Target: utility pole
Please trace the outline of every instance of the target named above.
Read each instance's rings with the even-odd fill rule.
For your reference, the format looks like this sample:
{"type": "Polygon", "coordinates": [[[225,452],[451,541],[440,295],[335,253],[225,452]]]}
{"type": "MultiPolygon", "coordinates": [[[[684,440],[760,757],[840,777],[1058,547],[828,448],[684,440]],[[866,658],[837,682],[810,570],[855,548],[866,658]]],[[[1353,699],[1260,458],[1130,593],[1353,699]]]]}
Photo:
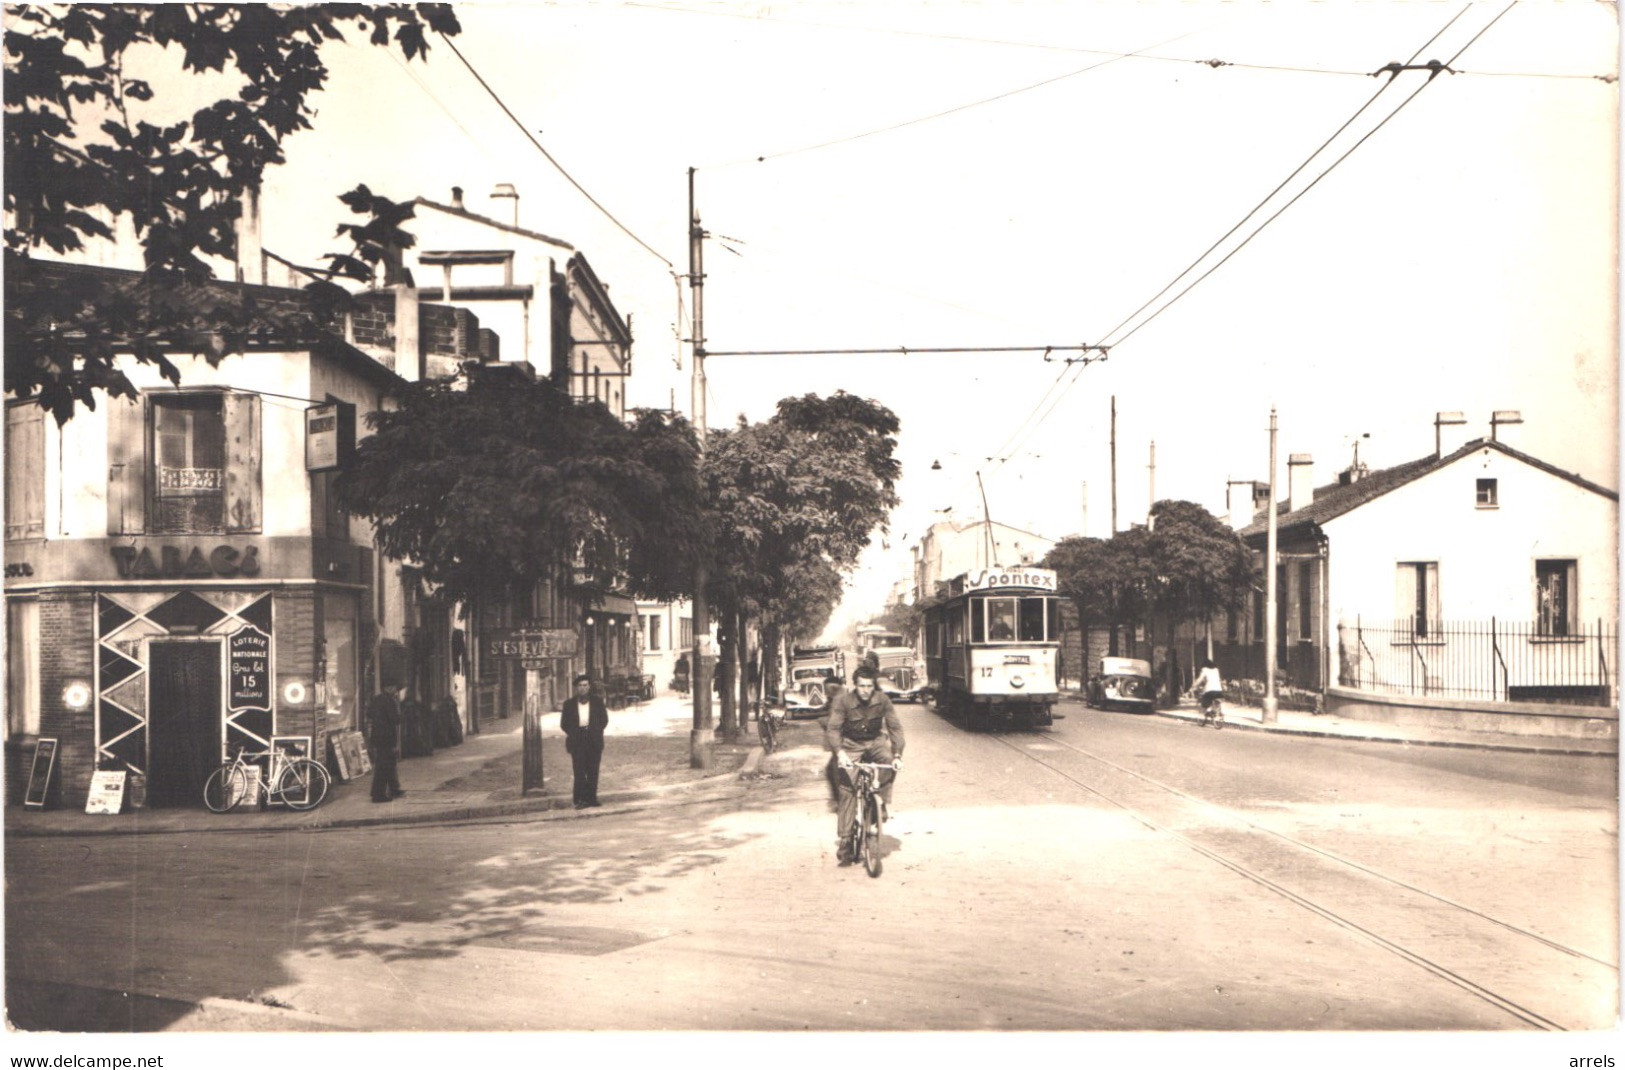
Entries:
{"type": "Polygon", "coordinates": [[[1277,513],[1277,411],[1272,405],[1269,426],[1269,485],[1267,527],[1265,631],[1265,692],[1262,701],[1262,723],[1275,724],[1278,718],[1278,699],[1275,682],[1277,666],[1277,570],[1276,566],[1278,530],[1277,513]]]}
{"type": "Polygon", "coordinates": [[[1116,424],[1116,400],[1114,394],[1111,398],[1110,421],[1110,455],[1111,477],[1111,533],[1114,537],[1118,530],[1117,497],[1116,424]]]}
{"type": "Polygon", "coordinates": [[[1155,443],[1153,439],[1150,442],[1148,472],[1149,470],[1147,525],[1148,530],[1154,530],[1155,477],[1155,443]]]}
{"type": "MultiPolygon", "coordinates": [[[[690,654],[693,670],[690,676],[692,693],[691,768],[708,769],[712,765],[714,732],[711,705],[711,667],[709,663],[709,610],[706,599],[707,569],[703,559],[695,564],[695,587],[692,600],[692,644],[690,654]]],[[[695,168],[688,169],[689,243],[689,275],[693,312],[691,414],[703,459],[706,439],[705,337],[703,327],[703,231],[695,205],[694,188],[695,168]]]]}

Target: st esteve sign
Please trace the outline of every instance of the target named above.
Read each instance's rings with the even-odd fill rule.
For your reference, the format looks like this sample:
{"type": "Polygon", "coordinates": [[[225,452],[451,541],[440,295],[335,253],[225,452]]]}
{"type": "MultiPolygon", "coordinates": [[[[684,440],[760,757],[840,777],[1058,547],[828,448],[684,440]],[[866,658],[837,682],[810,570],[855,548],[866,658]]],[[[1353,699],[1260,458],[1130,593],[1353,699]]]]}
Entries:
{"type": "Polygon", "coordinates": [[[572,657],[577,653],[578,639],[575,631],[567,629],[548,628],[544,629],[512,629],[493,632],[484,636],[484,653],[489,657],[499,659],[521,659],[525,660],[572,657]]]}

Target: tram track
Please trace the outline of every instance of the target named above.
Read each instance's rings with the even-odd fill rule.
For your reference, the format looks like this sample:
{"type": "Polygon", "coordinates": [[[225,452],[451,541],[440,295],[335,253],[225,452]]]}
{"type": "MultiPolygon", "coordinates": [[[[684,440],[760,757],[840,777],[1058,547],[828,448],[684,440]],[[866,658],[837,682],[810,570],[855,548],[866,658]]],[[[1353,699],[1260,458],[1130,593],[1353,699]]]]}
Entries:
{"type": "Polygon", "coordinates": [[[1118,808],[1152,831],[1172,838],[1231,873],[1323,919],[1487,1003],[1529,1027],[1554,1031],[1595,1028],[1598,1017],[1617,1005],[1618,965],[1263,825],[1228,807],[1200,798],[1050,733],[1041,742],[1069,753],[1067,760],[1052,759],[1031,749],[1032,740],[997,736],[990,738],[1055,775],[1118,808]],[[1581,995],[1594,999],[1607,995],[1590,1014],[1581,995]]]}

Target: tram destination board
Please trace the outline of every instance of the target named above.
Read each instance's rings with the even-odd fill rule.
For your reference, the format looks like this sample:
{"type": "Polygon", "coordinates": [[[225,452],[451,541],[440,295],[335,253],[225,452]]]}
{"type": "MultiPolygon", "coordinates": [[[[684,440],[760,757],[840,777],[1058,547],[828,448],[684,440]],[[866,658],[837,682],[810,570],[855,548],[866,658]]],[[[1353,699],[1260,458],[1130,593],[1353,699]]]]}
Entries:
{"type": "Polygon", "coordinates": [[[529,660],[572,657],[578,652],[577,634],[571,629],[540,628],[536,629],[510,629],[489,633],[485,636],[484,653],[490,657],[500,659],[529,660]]]}

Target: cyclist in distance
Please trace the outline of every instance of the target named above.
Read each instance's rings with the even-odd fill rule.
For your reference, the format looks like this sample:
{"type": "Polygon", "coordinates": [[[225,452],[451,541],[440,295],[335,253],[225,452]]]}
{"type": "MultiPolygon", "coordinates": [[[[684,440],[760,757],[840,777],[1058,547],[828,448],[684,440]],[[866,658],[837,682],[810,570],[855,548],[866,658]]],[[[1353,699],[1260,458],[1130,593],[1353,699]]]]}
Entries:
{"type": "Polygon", "coordinates": [[[1198,696],[1201,709],[1206,712],[1212,703],[1221,697],[1223,685],[1219,670],[1212,659],[1205,659],[1191,690],[1198,696]]]}
{"type": "MultiPolygon", "coordinates": [[[[846,834],[856,812],[856,798],[850,775],[851,765],[857,761],[881,764],[900,763],[905,743],[902,725],[890,700],[877,689],[877,672],[864,664],[853,672],[853,689],[841,692],[830,702],[825,743],[832,753],[837,770],[835,778],[838,802],[837,835],[839,864],[846,865],[855,860],[848,856],[845,844],[846,834]]],[[[895,772],[884,775],[880,790],[882,801],[889,813],[895,772]]]]}

